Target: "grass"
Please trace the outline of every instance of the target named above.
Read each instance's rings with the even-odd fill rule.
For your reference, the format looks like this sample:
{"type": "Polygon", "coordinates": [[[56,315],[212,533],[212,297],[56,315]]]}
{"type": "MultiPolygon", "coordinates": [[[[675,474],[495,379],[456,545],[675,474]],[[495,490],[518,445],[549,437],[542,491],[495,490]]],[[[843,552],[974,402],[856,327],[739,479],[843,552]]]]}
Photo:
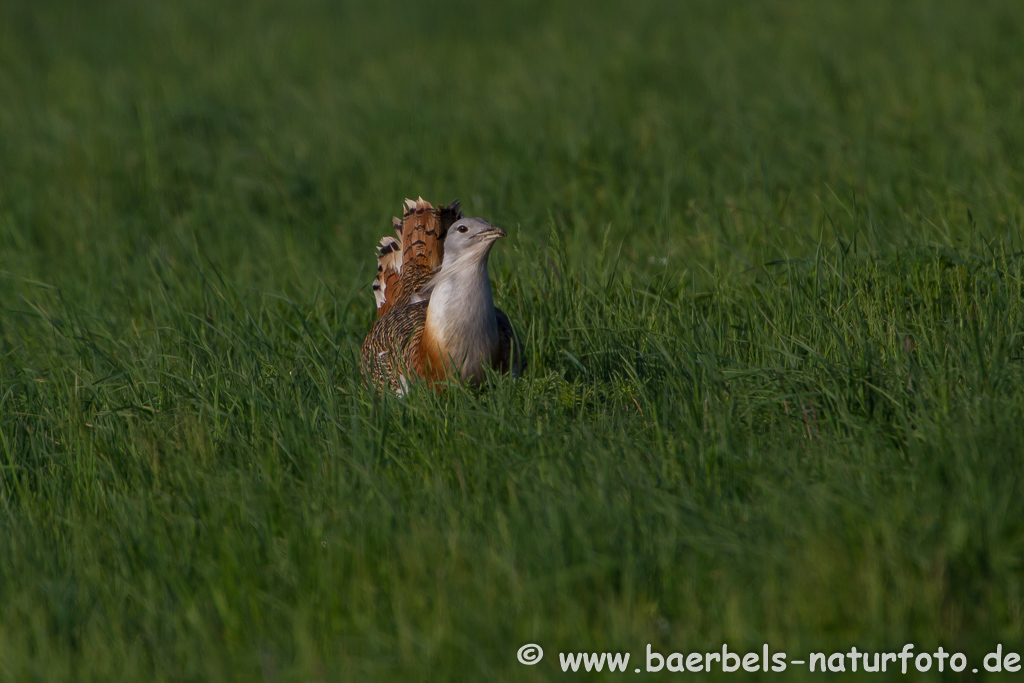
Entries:
{"type": "MultiPolygon", "coordinates": [[[[1024,485],[1019,454],[1024,450],[1023,63],[1018,57],[1024,11],[1018,2],[750,2],[550,3],[374,3],[35,2],[11,0],[0,4],[0,672],[2,680],[561,681],[557,653],[583,651],[699,651],[825,651],[898,651],[905,643],[963,651],[974,667],[996,645],[1024,649],[1024,485]],[[380,397],[361,385],[357,350],[372,317],[372,248],[406,195],[452,200],[510,231],[491,258],[496,299],[525,337],[530,370],[520,382],[494,376],[485,390],[380,397]],[[548,653],[537,667],[518,665],[515,651],[532,641],[548,653]]],[[[783,677],[817,679],[794,665],[783,677]]]]}

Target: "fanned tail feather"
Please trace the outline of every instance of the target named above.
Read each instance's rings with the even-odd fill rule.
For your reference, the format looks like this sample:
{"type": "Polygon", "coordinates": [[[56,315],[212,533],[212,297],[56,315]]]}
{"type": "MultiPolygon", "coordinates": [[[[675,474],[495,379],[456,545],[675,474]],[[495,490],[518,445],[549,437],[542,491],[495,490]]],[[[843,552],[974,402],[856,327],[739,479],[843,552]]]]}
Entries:
{"type": "Polygon", "coordinates": [[[403,251],[402,292],[408,303],[425,300],[424,287],[428,285],[440,269],[444,258],[444,240],[451,225],[462,217],[458,200],[437,209],[420,197],[416,200],[406,199],[404,204],[406,208],[402,221],[402,233],[401,240],[403,251]]]}
{"type": "Polygon", "coordinates": [[[416,200],[405,199],[406,210],[403,217],[402,245],[403,249],[402,260],[410,275],[423,271],[431,274],[440,267],[443,260],[443,240],[438,213],[430,203],[420,197],[416,200]]]}
{"type": "Polygon", "coordinates": [[[381,239],[377,257],[378,263],[377,274],[372,286],[377,305],[378,317],[382,316],[396,304],[402,297],[403,290],[402,275],[402,243],[394,237],[386,236],[381,239]]]}
{"type": "Polygon", "coordinates": [[[396,306],[403,305],[417,299],[412,298],[435,276],[443,261],[443,242],[451,225],[463,217],[458,199],[437,209],[420,197],[416,200],[406,199],[403,204],[405,211],[402,219],[393,217],[391,222],[398,238],[386,237],[381,239],[378,254],[377,276],[372,285],[377,305],[378,318],[396,306]]]}

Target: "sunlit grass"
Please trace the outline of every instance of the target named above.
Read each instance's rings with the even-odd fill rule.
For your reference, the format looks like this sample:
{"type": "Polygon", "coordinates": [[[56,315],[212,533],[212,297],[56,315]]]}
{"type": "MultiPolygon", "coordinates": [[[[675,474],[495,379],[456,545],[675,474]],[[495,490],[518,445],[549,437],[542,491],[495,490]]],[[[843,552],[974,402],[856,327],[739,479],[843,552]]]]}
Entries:
{"type": "Polygon", "coordinates": [[[1024,328],[1022,63],[1016,56],[1024,15],[1017,3],[598,3],[585,12],[551,3],[337,6],[326,3],[13,3],[0,4],[0,679],[9,680],[558,680],[558,651],[721,650],[835,651],[946,646],[979,660],[999,641],[1009,650],[1022,644],[1024,328]],[[509,230],[491,257],[495,296],[525,339],[530,370],[520,382],[493,376],[484,390],[415,391],[405,399],[369,392],[358,375],[358,348],[372,318],[373,247],[406,195],[451,200],[509,230]],[[542,643],[548,657],[530,669],[514,661],[523,642],[542,643]]]}

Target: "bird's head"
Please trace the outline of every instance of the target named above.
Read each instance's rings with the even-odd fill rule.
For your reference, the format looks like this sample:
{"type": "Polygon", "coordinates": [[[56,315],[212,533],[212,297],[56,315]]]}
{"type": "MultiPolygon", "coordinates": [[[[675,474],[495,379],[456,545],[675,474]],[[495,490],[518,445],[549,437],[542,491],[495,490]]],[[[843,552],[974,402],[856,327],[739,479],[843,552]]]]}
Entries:
{"type": "Polygon", "coordinates": [[[474,261],[485,259],[494,243],[498,239],[506,236],[506,232],[502,229],[491,225],[485,220],[481,218],[465,218],[457,221],[450,227],[444,240],[445,263],[451,262],[474,261]]]}

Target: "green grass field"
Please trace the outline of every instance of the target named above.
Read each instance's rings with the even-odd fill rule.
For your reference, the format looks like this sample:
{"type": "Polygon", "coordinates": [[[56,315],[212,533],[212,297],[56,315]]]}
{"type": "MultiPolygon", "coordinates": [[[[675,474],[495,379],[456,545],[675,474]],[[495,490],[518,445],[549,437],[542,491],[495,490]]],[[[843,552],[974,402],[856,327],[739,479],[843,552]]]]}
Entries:
{"type": "MultiPolygon", "coordinates": [[[[661,653],[714,650],[830,651],[962,650],[975,668],[995,645],[1024,652],[1024,58],[1024,6],[1017,0],[559,3],[543,2],[329,3],[6,0],[0,4],[0,681],[548,681],[574,679],[559,668],[558,652],[630,651],[629,673],[576,675],[591,680],[677,680],[698,674],[639,673],[647,644],[661,653]],[[407,196],[462,204],[510,232],[490,260],[496,298],[525,338],[530,370],[520,382],[494,376],[486,389],[380,397],[361,384],[357,351],[373,317],[374,246],[407,196]],[[547,656],[536,666],[517,663],[522,644],[541,643],[547,656]]],[[[777,680],[822,680],[794,665],[777,680]]]]}

